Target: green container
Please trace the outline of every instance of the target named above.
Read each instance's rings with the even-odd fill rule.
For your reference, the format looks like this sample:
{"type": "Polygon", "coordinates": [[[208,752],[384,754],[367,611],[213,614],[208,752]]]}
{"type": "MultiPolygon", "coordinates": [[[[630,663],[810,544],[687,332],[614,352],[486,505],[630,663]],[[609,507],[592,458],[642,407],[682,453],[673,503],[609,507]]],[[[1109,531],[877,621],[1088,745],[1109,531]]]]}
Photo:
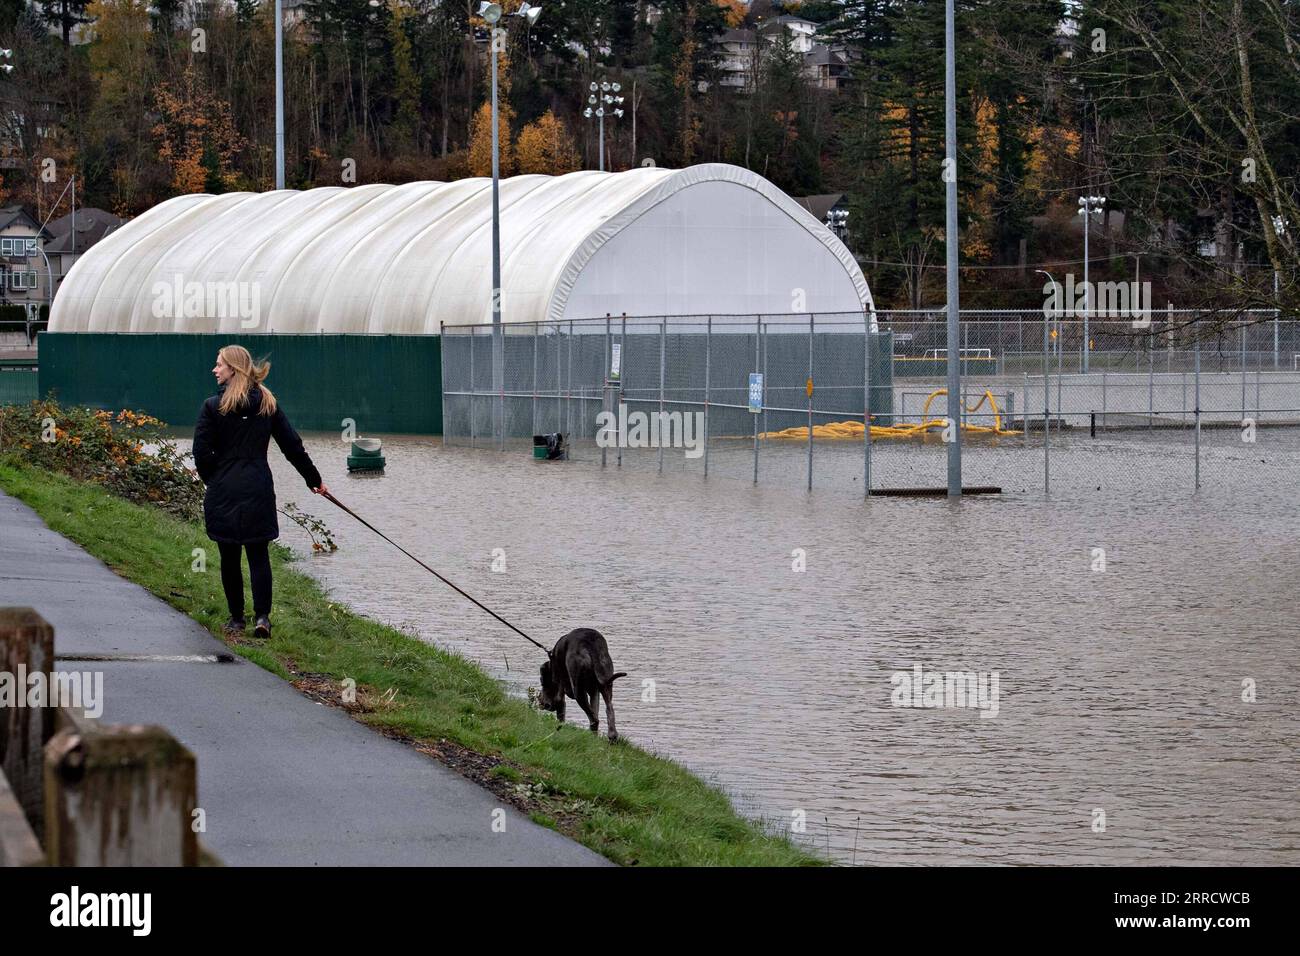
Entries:
{"type": "Polygon", "coordinates": [[[378,439],[359,439],[352,442],[351,451],[351,457],[360,458],[373,458],[377,457],[382,458],[382,441],[378,439]]]}
{"type": "Polygon", "coordinates": [[[385,469],[385,458],[382,456],[369,455],[363,456],[355,456],[349,455],[347,459],[347,466],[349,471],[380,471],[385,469]]]}

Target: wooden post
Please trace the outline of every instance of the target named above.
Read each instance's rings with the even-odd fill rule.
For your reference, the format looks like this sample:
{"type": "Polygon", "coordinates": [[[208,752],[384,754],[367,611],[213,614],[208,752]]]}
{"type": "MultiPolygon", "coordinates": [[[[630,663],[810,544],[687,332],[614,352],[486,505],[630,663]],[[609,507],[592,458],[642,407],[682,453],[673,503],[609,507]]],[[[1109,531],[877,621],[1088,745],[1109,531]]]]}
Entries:
{"type": "Polygon", "coordinates": [[[54,668],[54,629],[33,608],[0,608],[0,767],[33,829],[39,833],[42,828],[42,748],[54,732],[55,712],[53,708],[28,706],[26,676],[38,673],[49,674],[54,668]]]}
{"type": "Polygon", "coordinates": [[[30,826],[23,810],[2,772],[0,772],[0,868],[40,866],[45,865],[45,856],[34,831],[30,826]]]}
{"type": "Polygon", "coordinates": [[[193,866],[199,863],[199,845],[191,821],[197,798],[197,775],[194,755],[161,727],[136,725],[104,726],[86,734],[63,729],[46,745],[44,769],[45,795],[45,847],[48,864],[58,866],[193,866]]]}

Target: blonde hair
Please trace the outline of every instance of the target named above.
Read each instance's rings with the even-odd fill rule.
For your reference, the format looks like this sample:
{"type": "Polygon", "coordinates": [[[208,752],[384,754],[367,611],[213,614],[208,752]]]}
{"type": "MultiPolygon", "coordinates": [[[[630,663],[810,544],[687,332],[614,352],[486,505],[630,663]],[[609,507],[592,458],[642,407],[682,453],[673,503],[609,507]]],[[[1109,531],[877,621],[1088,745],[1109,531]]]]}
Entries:
{"type": "Polygon", "coordinates": [[[270,370],[270,363],[266,361],[255,363],[247,349],[239,345],[228,345],[219,350],[219,357],[234,373],[227,382],[219,404],[221,414],[228,414],[246,405],[249,390],[255,384],[261,389],[262,399],[258,414],[270,416],[276,412],[277,402],[270,389],[265,386],[264,381],[270,370]]]}

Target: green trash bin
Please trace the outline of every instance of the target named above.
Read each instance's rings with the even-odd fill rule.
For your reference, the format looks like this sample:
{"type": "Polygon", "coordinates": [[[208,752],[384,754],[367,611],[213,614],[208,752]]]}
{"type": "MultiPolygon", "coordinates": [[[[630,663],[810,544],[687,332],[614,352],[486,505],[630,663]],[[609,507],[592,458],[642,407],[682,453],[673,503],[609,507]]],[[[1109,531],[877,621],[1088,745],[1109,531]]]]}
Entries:
{"type": "Polygon", "coordinates": [[[385,467],[385,459],[382,453],[382,442],[377,439],[357,439],[352,442],[351,453],[347,459],[347,465],[349,472],[358,471],[382,471],[385,467]]]}

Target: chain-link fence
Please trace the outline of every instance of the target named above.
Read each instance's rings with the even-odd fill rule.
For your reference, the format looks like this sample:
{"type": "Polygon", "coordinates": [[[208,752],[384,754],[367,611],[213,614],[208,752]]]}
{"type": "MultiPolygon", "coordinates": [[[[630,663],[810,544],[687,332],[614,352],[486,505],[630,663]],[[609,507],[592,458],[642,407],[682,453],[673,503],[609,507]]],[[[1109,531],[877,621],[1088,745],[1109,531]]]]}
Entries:
{"type": "Polygon", "coordinates": [[[961,435],[963,486],[1043,493],[1192,489],[1211,482],[1247,488],[1252,480],[1273,481],[1300,461],[1300,369],[1287,350],[1300,341],[1295,324],[1257,315],[1211,326],[1204,315],[1168,312],[1145,323],[1092,320],[1088,372],[1074,351],[1083,323],[1030,312],[962,315],[961,414],[950,416],[946,387],[946,320],[942,313],[880,313],[870,336],[862,315],[801,315],[630,317],[505,325],[501,331],[503,374],[493,379],[493,330],[488,325],[443,327],[444,436],[446,443],[522,449],[536,436],[559,432],[568,439],[569,457],[623,466],[881,494],[945,489],[949,441],[961,435]],[[862,426],[869,394],[872,430],[869,442],[862,426]]]}
{"type": "Polygon", "coordinates": [[[891,422],[893,391],[889,333],[868,335],[863,314],[805,316],[682,316],[507,324],[499,331],[504,374],[494,379],[492,364],[494,333],[490,326],[443,327],[444,440],[448,443],[502,448],[533,444],[535,436],[563,433],[571,456],[621,466],[756,478],[774,470],[787,478],[798,472],[811,484],[817,439],[808,440],[808,426],[848,421],[857,425],[854,481],[865,481],[869,462],[862,429],[869,394],[873,421],[891,422]],[[802,446],[788,438],[768,437],[787,429],[802,429],[802,446]]]}

